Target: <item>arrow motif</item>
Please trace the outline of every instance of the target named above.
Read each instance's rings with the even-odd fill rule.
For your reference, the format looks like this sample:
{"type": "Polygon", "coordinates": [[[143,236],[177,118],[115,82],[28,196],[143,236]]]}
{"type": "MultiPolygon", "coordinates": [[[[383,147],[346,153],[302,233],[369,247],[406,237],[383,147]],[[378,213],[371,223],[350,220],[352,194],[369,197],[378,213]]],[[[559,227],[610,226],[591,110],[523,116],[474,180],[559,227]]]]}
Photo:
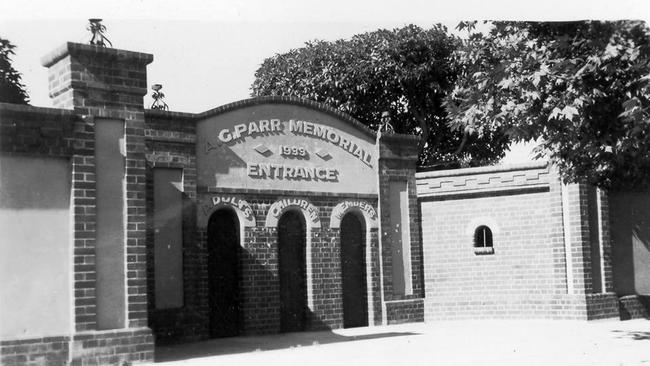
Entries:
{"type": "Polygon", "coordinates": [[[205,146],[205,153],[207,153],[212,150],[216,150],[220,145],[221,144],[217,144],[216,146],[211,144],[209,141],[206,141],[205,146]]]}

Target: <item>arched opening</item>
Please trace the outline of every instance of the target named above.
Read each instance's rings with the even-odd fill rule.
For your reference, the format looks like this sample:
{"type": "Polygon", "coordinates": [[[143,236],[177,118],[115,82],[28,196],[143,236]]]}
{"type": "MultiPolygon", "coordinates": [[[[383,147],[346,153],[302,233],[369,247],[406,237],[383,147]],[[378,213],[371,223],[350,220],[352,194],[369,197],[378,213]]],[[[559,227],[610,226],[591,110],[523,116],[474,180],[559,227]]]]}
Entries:
{"type": "Polygon", "coordinates": [[[306,268],[306,259],[305,255],[306,239],[305,223],[301,214],[292,211],[285,212],[278,222],[279,270],[280,296],[280,332],[287,332],[304,331],[306,327],[307,313],[306,268]]]}
{"type": "Polygon", "coordinates": [[[492,231],[489,227],[485,225],[481,225],[475,229],[474,236],[474,253],[477,255],[489,255],[494,254],[492,231]]]}
{"type": "Polygon", "coordinates": [[[239,238],[239,221],[233,211],[226,209],[221,209],[213,213],[208,222],[208,276],[209,310],[209,329],[211,337],[225,337],[238,335],[240,327],[240,305],[239,286],[240,272],[239,257],[240,253],[239,238]]]}
{"type": "Polygon", "coordinates": [[[365,229],[362,220],[356,215],[352,213],[348,213],[342,218],[340,226],[341,259],[342,275],[343,309],[343,322],[345,328],[368,326],[368,310],[367,287],[366,269],[365,246],[365,229]]]}
{"type": "Polygon", "coordinates": [[[493,247],[492,234],[491,230],[488,226],[482,225],[475,229],[474,238],[474,247],[479,248],[489,248],[493,247]]]}

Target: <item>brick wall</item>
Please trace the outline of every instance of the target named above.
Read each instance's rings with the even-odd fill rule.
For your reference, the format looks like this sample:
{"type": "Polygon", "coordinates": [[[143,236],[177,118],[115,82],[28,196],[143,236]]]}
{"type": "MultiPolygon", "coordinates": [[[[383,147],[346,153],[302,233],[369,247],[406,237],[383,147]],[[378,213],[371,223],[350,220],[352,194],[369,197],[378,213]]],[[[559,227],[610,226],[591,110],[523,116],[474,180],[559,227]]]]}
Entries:
{"type": "Polygon", "coordinates": [[[43,59],[43,64],[49,68],[50,95],[58,109],[38,108],[0,104],[1,154],[65,157],[71,160],[72,260],[74,264],[71,275],[73,323],[69,325],[72,333],[55,337],[27,339],[3,339],[0,343],[2,350],[2,363],[65,364],[81,365],[96,364],[120,364],[125,361],[134,362],[149,362],[153,360],[153,339],[147,324],[146,258],[145,165],[144,114],[142,97],[146,92],[146,65],[154,59],[151,55],[79,44],[67,43],[43,59]],[[117,119],[125,122],[125,204],[126,208],[125,247],[125,277],[123,288],[126,298],[125,322],[122,328],[113,330],[97,330],[97,285],[99,281],[96,268],[96,229],[95,122],[99,119],[117,119]]]}
{"type": "Polygon", "coordinates": [[[136,330],[96,331],[95,253],[94,246],[95,230],[94,219],[95,205],[94,120],[92,116],[81,116],[75,111],[4,104],[0,104],[0,153],[10,155],[64,157],[71,160],[71,190],[73,222],[73,253],[74,273],[71,285],[74,290],[74,334],[51,337],[0,340],[1,360],[2,365],[58,365],[115,364],[122,361],[148,362],[153,360],[153,340],[148,329],[136,330]]]}
{"type": "Polygon", "coordinates": [[[68,351],[69,337],[47,337],[35,339],[25,339],[6,341],[0,342],[0,364],[7,366],[35,366],[39,365],[58,366],[68,365],[68,359],[69,353],[68,351]]]}
{"type": "Polygon", "coordinates": [[[620,315],[621,320],[635,319],[640,318],[650,319],[650,296],[636,295],[628,295],[620,297],[619,301],[620,315]]]}
{"type": "Polygon", "coordinates": [[[622,314],[619,314],[619,300],[615,293],[598,293],[596,294],[588,294],[586,298],[587,316],[587,320],[593,320],[610,318],[615,317],[622,317],[622,314]]]}
{"type": "MultiPolygon", "coordinates": [[[[278,252],[278,228],[266,226],[266,216],[271,205],[282,198],[297,197],[283,192],[266,192],[252,190],[198,189],[196,211],[187,211],[184,216],[205,215],[203,208],[211,206],[212,197],[221,195],[236,196],[248,202],[253,210],[257,226],[245,227],[240,256],[240,264],[241,334],[261,334],[276,333],[280,331],[280,316],[278,252]]],[[[363,200],[376,207],[376,197],[364,195],[337,195],[315,192],[297,195],[318,207],[321,227],[307,230],[308,244],[311,248],[311,295],[307,323],[307,330],[319,330],[343,327],[343,318],[340,255],[340,230],[328,228],[332,208],[343,200],[363,200]]],[[[185,306],[177,309],[155,310],[153,298],[154,288],[150,286],[150,306],[153,315],[150,324],[159,342],[174,342],[208,338],[209,334],[207,326],[209,317],[208,292],[208,255],[207,228],[198,223],[193,242],[184,242],[184,284],[185,306]]],[[[370,319],[370,324],[381,324],[381,307],[379,289],[379,277],[377,229],[369,229],[370,235],[366,243],[370,248],[371,273],[367,278],[367,286],[372,289],[373,297],[374,319],[370,319]]],[[[207,222],[208,215],[201,222],[207,222]]]]}
{"type": "Polygon", "coordinates": [[[425,313],[424,304],[424,299],[420,298],[415,299],[387,301],[386,306],[388,324],[396,324],[416,322],[423,322],[425,313]]]}
{"type": "MultiPolygon", "coordinates": [[[[562,186],[556,173],[544,164],[531,164],[527,166],[478,168],[419,173],[417,179],[422,225],[425,283],[425,319],[482,318],[552,318],[589,319],[617,316],[616,299],[612,293],[595,293],[592,284],[588,211],[586,195],[588,187],[581,185],[562,186]],[[481,255],[474,249],[474,232],[480,225],[487,225],[493,233],[493,253],[481,255]]],[[[603,227],[604,253],[608,253],[607,226],[603,227]]],[[[611,271],[605,262],[604,276],[609,279],[611,271]]],[[[607,281],[607,289],[612,287],[607,281]]],[[[606,210],[606,204],[600,208],[606,210]]]]}
{"type": "MultiPolygon", "coordinates": [[[[72,159],[74,152],[83,147],[83,143],[75,143],[74,138],[78,130],[83,129],[81,119],[70,111],[0,103],[0,154],[36,157],[52,157],[72,159]]],[[[6,339],[0,340],[0,365],[67,365],[69,358],[69,337],[65,335],[51,337],[6,339]]],[[[75,264],[84,261],[83,257],[74,257],[75,264]]],[[[35,289],[26,288],[25,291],[34,291],[35,289]]],[[[21,316],[19,313],[13,316],[21,316]]]]}
{"type": "Polygon", "coordinates": [[[0,103],[0,150],[3,154],[28,155],[39,155],[57,157],[71,157],[75,148],[82,144],[74,141],[75,132],[84,129],[80,118],[71,111],[49,108],[42,108],[4,103],[0,103]]]}
{"type": "Polygon", "coordinates": [[[153,338],[149,328],[145,328],[139,329],[135,328],[128,330],[94,331],[88,332],[80,332],[74,335],[71,340],[70,351],[73,357],[70,363],[71,366],[108,365],[120,365],[138,363],[145,363],[152,362],[154,350],[153,345],[153,338]]]}

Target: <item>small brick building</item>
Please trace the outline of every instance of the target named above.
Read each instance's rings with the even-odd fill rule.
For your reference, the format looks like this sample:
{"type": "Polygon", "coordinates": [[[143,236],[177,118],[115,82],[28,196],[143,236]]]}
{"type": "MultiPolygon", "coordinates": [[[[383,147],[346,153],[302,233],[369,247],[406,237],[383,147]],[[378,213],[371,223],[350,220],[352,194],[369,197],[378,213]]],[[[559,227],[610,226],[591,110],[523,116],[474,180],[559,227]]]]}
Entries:
{"type": "Polygon", "coordinates": [[[44,59],[55,109],[0,104],[0,362],[7,365],[80,365],[152,362],[155,344],[195,341],[214,337],[341,328],[456,318],[521,318],[586,319],[648,316],[643,295],[650,294],[648,193],[607,194],[582,184],[563,185],[553,169],[545,164],[416,173],[418,137],[391,134],[380,136],[349,116],[323,105],[293,98],[273,97],[244,100],[197,114],[143,109],[147,66],[154,58],[148,54],[68,43],[44,59]]]}
{"type": "Polygon", "coordinates": [[[648,192],[615,192],[609,195],[594,187],[584,184],[563,184],[554,168],[546,163],[533,163],[524,165],[488,167],[416,173],[416,180],[421,220],[425,291],[425,320],[472,318],[522,318],[587,319],[648,317],[650,268],[646,265],[650,259],[648,192]]]}

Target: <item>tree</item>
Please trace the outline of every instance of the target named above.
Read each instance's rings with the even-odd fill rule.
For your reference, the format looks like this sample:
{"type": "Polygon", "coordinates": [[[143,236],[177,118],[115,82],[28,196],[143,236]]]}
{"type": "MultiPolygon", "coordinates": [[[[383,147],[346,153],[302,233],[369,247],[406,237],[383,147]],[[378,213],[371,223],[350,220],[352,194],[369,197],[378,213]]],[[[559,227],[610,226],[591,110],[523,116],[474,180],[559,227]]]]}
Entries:
{"type": "Polygon", "coordinates": [[[28,104],[29,98],[21,81],[21,74],[15,70],[11,64],[11,56],[15,54],[14,51],[15,46],[7,40],[0,38],[0,102],[14,103],[19,104],[28,104]]]}
{"type": "MultiPolygon", "coordinates": [[[[474,33],[455,54],[454,59],[460,70],[456,85],[445,101],[454,129],[468,129],[479,136],[494,130],[504,131],[514,141],[527,141],[540,139],[537,155],[548,159],[559,167],[561,175],[566,182],[585,181],[607,189],[623,189],[647,187],[650,181],[650,31],[643,21],[619,21],[613,22],[582,21],[550,23],[516,22],[494,22],[488,34],[474,33]]],[[[474,23],[460,23],[459,28],[472,30],[474,23]]]]}
{"type": "Polygon", "coordinates": [[[442,105],[443,98],[452,90],[457,72],[449,61],[452,54],[461,42],[458,38],[448,35],[445,27],[438,25],[426,30],[410,25],[399,29],[382,30],[356,35],[348,40],[307,42],[305,47],[267,58],[256,72],[252,90],[252,96],[278,95],[299,97],[324,103],[349,114],[374,130],[379,127],[383,111],[388,113],[396,133],[422,134],[420,164],[434,164],[442,162],[453,162],[472,166],[495,162],[504,155],[509,142],[502,134],[493,131],[477,136],[450,129],[446,112],[442,105]]]}

